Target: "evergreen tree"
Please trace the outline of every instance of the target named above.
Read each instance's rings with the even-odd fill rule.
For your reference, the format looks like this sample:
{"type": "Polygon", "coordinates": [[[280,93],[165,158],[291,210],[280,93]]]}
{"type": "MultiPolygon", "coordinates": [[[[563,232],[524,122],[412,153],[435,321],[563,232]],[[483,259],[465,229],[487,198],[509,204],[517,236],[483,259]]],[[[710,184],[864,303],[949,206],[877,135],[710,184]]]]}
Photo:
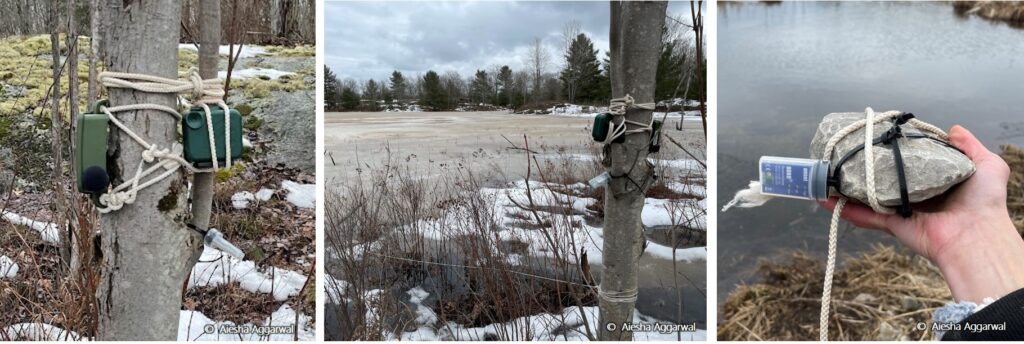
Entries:
{"type": "Polygon", "coordinates": [[[437,73],[431,70],[425,74],[421,83],[422,92],[419,104],[432,108],[433,110],[437,110],[445,108],[447,104],[447,99],[444,88],[441,82],[440,77],[437,73]]]}
{"type": "Polygon", "coordinates": [[[586,35],[581,33],[572,41],[566,57],[566,66],[561,72],[559,78],[563,86],[563,94],[569,102],[591,102],[597,100],[600,85],[596,82],[601,73],[597,55],[598,51],[593,47],[593,43],[586,35]]]}
{"type": "Polygon", "coordinates": [[[390,80],[392,97],[400,101],[402,100],[407,96],[406,91],[406,82],[403,76],[399,71],[395,70],[392,74],[390,80]]]}
{"type": "Polygon", "coordinates": [[[342,110],[347,111],[353,111],[359,108],[360,100],[360,96],[354,87],[348,86],[343,86],[340,97],[340,105],[342,110]]]}
{"type": "Polygon", "coordinates": [[[489,101],[493,92],[493,88],[490,80],[485,70],[477,70],[475,77],[471,82],[470,91],[470,98],[475,103],[484,103],[489,101]]]}
{"type": "Polygon", "coordinates": [[[499,88],[497,105],[502,106],[508,106],[512,103],[511,98],[513,90],[513,71],[506,65],[501,67],[498,77],[498,85],[495,86],[499,88]]]}
{"type": "Polygon", "coordinates": [[[656,79],[655,100],[661,100],[670,99],[681,83],[684,82],[685,52],[681,47],[681,42],[673,40],[668,40],[663,43],[657,66],[656,79]]]}
{"type": "Polygon", "coordinates": [[[328,67],[324,66],[324,100],[325,104],[324,107],[326,111],[335,111],[340,109],[341,105],[341,85],[337,77],[328,67]]]}
{"type": "Polygon", "coordinates": [[[378,102],[377,102],[380,98],[380,90],[377,82],[373,79],[369,79],[365,84],[362,96],[364,100],[369,100],[368,110],[373,111],[378,111],[378,102]]]}

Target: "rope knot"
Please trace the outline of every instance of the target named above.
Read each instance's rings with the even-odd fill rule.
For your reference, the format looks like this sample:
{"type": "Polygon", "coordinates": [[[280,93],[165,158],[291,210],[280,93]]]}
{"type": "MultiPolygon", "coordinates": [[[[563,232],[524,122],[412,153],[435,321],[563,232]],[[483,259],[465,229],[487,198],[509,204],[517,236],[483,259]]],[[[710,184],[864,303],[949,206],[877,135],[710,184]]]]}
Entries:
{"type": "Polygon", "coordinates": [[[200,75],[198,69],[192,67],[189,71],[189,81],[191,82],[193,89],[192,91],[194,99],[201,99],[205,94],[205,88],[204,81],[200,75]]]}

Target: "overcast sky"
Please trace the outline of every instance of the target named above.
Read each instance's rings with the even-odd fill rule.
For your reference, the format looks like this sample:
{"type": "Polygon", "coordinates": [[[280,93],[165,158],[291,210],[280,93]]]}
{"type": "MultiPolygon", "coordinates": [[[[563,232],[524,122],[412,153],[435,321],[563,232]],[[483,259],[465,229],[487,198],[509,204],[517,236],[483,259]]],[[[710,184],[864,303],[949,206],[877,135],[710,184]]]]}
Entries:
{"type": "MultiPolygon", "coordinates": [[[[508,65],[515,71],[524,69],[528,50],[535,37],[542,38],[549,51],[551,62],[548,72],[555,72],[561,58],[557,48],[561,43],[561,29],[570,20],[576,20],[584,33],[592,39],[602,59],[608,48],[609,14],[609,2],[334,2],[328,1],[324,7],[325,29],[325,63],[340,79],[351,78],[361,81],[370,78],[381,80],[387,79],[393,70],[398,70],[408,77],[431,70],[441,73],[450,70],[458,71],[464,78],[473,74],[478,69],[489,69],[495,65],[508,65]]],[[[670,15],[684,14],[689,19],[688,2],[679,1],[670,3],[668,11],[670,15]]]]}

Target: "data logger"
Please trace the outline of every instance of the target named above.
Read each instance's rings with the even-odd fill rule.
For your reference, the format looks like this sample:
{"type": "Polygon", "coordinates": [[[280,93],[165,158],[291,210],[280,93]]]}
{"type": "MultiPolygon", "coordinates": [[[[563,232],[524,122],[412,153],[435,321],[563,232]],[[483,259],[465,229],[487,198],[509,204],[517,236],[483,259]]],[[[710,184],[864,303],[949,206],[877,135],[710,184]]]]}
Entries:
{"type": "Polygon", "coordinates": [[[822,201],[828,199],[828,184],[829,162],[825,160],[805,159],[784,157],[762,156],[759,161],[759,172],[761,187],[761,193],[774,196],[801,199],[822,201]]]}

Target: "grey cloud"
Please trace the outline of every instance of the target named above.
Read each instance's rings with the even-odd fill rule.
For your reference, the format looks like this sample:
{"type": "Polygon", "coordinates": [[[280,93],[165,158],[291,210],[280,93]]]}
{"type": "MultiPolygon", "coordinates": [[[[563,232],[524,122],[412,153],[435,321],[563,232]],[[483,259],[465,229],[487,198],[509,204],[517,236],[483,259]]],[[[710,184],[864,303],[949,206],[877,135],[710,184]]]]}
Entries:
{"type": "MultiPolygon", "coordinates": [[[[580,22],[583,32],[590,36],[602,54],[608,49],[609,7],[608,2],[329,2],[324,7],[325,29],[325,64],[341,77],[362,80],[369,78],[384,79],[395,69],[413,75],[432,69],[441,72],[452,69],[465,76],[471,75],[476,69],[506,64],[517,70],[525,66],[526,52],[535,37],[542,38],[552,58],[552,65],[549,71],[554,72],[559,58],[556,47],[560,44],[560,30],[571,19],[580,22]]],[[[689,13],[682,2],[670,4],[670,13],[689,13]]]]}

